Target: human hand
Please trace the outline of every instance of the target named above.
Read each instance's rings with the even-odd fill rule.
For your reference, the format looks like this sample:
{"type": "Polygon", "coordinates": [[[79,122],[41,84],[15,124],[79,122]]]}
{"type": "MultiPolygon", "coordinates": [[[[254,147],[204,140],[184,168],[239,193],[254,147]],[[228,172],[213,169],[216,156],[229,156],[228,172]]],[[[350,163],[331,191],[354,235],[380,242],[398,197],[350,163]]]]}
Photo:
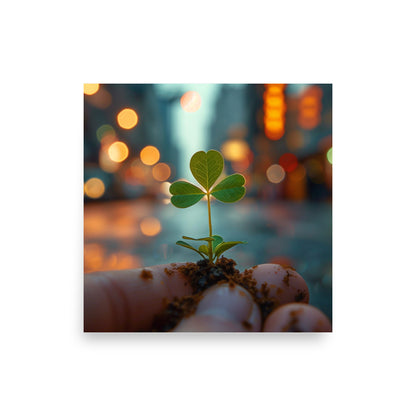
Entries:
{"type": "MultiPolygon", "coordinates": [[[[172,330],[179,332],[293,332],[331,332],[331,323],[321,311],[307,304],[309,300],[309,293],[306,283],[301,276],[292,269],[273,264],[263,264],[246,270],[256,281],[256,288],[250,292],[243,287],[230,282],[217,284],[204,291],[193,314],[182,319],[172,330]],[[263,304],[253,295],[253,291],[267,295],[263,304]],[[265,304],[267,310],[267,303],[273,307],[280,305],[264,318],[265,304]]],[[[85,275],[84,288],[84,332],[122,332],[151,331],[155,317],[165,309],[167,303],[177,298],[193,295],[193,291],[188,279],[180,270],[181,262],[138,269],[91,273],[85,275]]]]}

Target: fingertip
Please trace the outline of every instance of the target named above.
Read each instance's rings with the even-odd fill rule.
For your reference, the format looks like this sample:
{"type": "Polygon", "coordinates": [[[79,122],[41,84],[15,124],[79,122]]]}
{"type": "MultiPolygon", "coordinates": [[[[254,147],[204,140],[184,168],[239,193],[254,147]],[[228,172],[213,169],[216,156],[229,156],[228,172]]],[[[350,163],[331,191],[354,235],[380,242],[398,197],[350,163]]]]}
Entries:
{"type": "Polygon", "coordinates": [[[236,285],[231,285],[227,283],[214,286],[207,290],[200,302],[194,315],[190,317],[183,319],[175,329],[176,332],[235,332],[260,331],[261,327],[261,316],[259,307],[253,299],[249,292],[240,286],[236,285]]]}
{"type": "Polygon", "coordinates": [[[257,288],[261,294],[267,293],[267,296],[276,300],[278,305],[282,305],[293,302],[309,303],[309,290],[306,282],[301,275],[292,268],[283,266],[276,264],[262,264],[247,270],[252,273],[252,277],[257,281],[257,288]]]}
{"type": "Polygon", "coordinates": [[[278,308],[271,313],[267,318],[264,325],[264,332],[332,332],[332,327],[331,323],[325,314],[314,306],[300,303],[289,303],[278,308]]]}

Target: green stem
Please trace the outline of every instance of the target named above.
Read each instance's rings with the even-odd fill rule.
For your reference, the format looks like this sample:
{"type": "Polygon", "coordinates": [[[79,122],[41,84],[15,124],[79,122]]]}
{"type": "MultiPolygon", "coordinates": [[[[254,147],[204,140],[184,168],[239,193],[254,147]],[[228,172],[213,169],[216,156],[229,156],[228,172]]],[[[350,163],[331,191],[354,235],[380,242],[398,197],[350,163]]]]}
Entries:
{"type": "MultiPolygon", "coordinates": [[[[211,215],[210,196],[210,194],[208,190],[207,195],[208,212],[209,230],[209,237],[212,237],[212,230],[211,215]]],[[[211,264],[213,261],[213,252],[212,241],[209,241],[208,244],[208,248],[209,260],[211,264]]]]}

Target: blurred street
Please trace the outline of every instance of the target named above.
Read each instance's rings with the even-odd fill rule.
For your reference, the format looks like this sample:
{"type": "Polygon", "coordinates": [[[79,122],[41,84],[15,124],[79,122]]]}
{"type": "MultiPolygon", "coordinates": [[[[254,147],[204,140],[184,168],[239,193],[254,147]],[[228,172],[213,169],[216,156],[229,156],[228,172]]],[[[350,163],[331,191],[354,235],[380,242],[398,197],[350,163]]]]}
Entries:
{"type": "MultiPolygon", "coordinates": [[[[295,202],[291,201],[261,202],[246,198],[236,204],[224,204],[215,200],[212,207],[213,232],[220,235],[227,241],[247,241],[248,245],[238,245],[224,254],[235,260],[240,271],[257,264],[266,263],[274,263],[293,266],[306,281],[310,290],[310,304],[320,308],[328,317],[332,319],[332,213],[331,204],[326,202],[295,202]]],[[[140,199],[133,200],[101,202],[85,205],[84,225],[85,237],[85,272],[131,268],[174,262],[195,261],[199,260],[198,254],[174,244],[185,235],[197,238],[208,235],[207,208],[206,203],[200,203],[188,209],[179,209],[169,204],[140,199]]]]}
{"type": "Polygon", "coordinates": [[[332,317],[332,84],[84,84],[84,268],[85,272],[126,269],[175,262],[197,261],[201,257],[197,253],[175,244],[184,235],[196,238],[209,236],[207,205],[203,200],[188,209],[176,209],[170,202],[170,185],[177,180],[194,181],[188,164],[196,151],[214,149],[220,152],[224,159],[223,176],[238,173],[245,177],[246,196],[235,204],[228,204],[213,200],[212,211],[213,233],[220,235],[227,241],[246,241],[247,245],[237,245],[224,255],[235,260],[240,271],[258,264],[273,263],[294,267],[307,282],[310,292],[310,303],[332,317]]]}

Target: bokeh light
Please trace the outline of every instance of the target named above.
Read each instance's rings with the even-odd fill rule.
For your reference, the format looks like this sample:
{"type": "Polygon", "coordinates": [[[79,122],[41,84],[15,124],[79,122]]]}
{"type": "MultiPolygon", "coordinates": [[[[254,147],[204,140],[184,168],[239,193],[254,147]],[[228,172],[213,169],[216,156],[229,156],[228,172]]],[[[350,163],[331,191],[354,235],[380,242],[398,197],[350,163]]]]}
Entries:
{"type": "Polygon", "coordinates": [[[126,108],[122,110],[117,114],[117,121],[120,127],[124,129],[130,129],[134,128],[137,124],[139,120],[137,113],[132,109],[130,108],[126,108]]]}
{"type": "Polygon", "coordinates": [[[231,162],[232,168],[235,172],[242,173],[246,171],[250,166],[253,162],[254,156],[253,152],[250,149],[249,151],[245,156],[243,159],[236,161],[231,162]]]}
{"type": "Polygon", "coordinates": [[[130,169],[132,176],[136,179],[141,183],[145,183],[147,178],[148,170],[147,172],[148,167],[143,165],[143,164],[139,158],[137,158],[132,161],[130,165],[130,169]]]}
{"type": "Polygon", "coordinates": [[[99,90],[100,86],[99,84],[84,84],[84,94],[87,95],[91,95],[95,94],[99,90]]]}
{"type": "Polygon", "coordinates": [[[160,187],[160,191],[165,195],[170,197],[171,196],[171,192],[170,194],[169,189],[171,185],[171,183],[166,181],[166,182],[161,183],[160,187]]]}
{"type": "Polygon", "coordinates": [[[155,165],[154,165],[152,169],[152,174],[155,180],[160,181],[162,182],[168,180],[171,174],[171,170],[169,166],[165,163],[159,163],[155,165]]]}
{"type": "Polygon", "coordinates": [[[129,154],[129,150],[126,144],[120,141],[116,141],[110,145],[108,149],[108,153],[109,157],[112,161],[120,163],[123,161],[127,158],[129,154]]]}
{"type": "Polygon", "coordinates": [[[180,103],[183,110],[187,112],[195,112],[200,108],[201,104],[201,98],[199,94],[197,92],[193,91],[189,91],[182,95],[182,96],[180,100],[180,103]]]}
{"type": "Polygon", "coordinates": [[[109,107],[112,102],[112,97],[110,93],[105,89],[106,88],[101,86],[97,92],[91,95],[87,95],[86,97],[86,101],[90,104],[91,104],[97,108],[101,109],[105,109],[109,107]]]}
{"type": "Polygon", "coordinates": [[[150,145],[143,148],[140,153],[140,158],[143,164],[150,166],[155,164],[159,161],[160,157],[160,153],[158,149],[155,147],[150,145]]]}
{"type": "Polygon", "coordinates": [[[110,125],[108,124],[104,124],[99,127],[96,132],[97,138],[97,139],[100,143],[104,137],[108,136],[115,137],[115,132],[114,128],[110,125]]]}
{"type": "Polygon", "coordinates": [[[266,172],[267,179],[272,183],[277,183],[275,184],[282,182],[285,177],[285,171],[281,166],[277,164],[270,165],[266,172]]]}
{"type": "Polygon", "coordinates": [[[326,154],[328,162],[332,165],[332,146],[327,152],[327,154],[326,154]]]}
{"type": "Polygon", "coordinates": [[[104,193],[105,191],[105,186],[102,180],[98,178],[94,177],[87,180],[84,185],[84,192],[89,198],[96,199],[100,198],[104,193]]]}
{"type": "Polygon", "coordinates": [[[298,165],[298,161],[296,156],[294,154],[290,153],[284,153],[279,159],[279,165],[283,167],[283,169],[287,172],[291,172],[295,170],[298,165]]]}
{"type": "Polygon", "coordinates": [[[304,179],[306,175],[306,171],[305,167],[301,164],[299,164],[293,171],[289,172],[288,177],[290,180],[295,181],[300,181],[304,179]]]}
{"type": "Polygon", "coordinates": [[[102,269],[105,259],[105,249],[102,244],[94,243],[89,243],[84,245],[84,271],[88,273],[89,272],[100,270],[102,269]]]}
{"type": "Polygon", "coordinates": [[[161,225],[159,220],[157,218],[153,217],[145,217],[140,223],[140,229],[143,234],[147,236],[154,236],[160,233],[161,229],[161,225]]]}
{"type": "Polygon", "coordinates": [[[128,253],[119,251],[119,252],[111,253],[103,266],[102,269],[107,270],[121,270],[126,269],[137,268],[142,266],[140,259],[128,253]]]}
{"type": "Polygon", "coordinates": [[[225,159],[229,160],[233,162],[243,161],[248,155],[250,151],[248,144],[244,140],[238,139],[232,139],[225,142],[221,147],[221,151],[225,159]]]}
{"type": "Polygon", "coordinates": [[[264,104],[263,107],[264,114],[263,121],[265,136],[271,140],[278,140],[282,138],[285,132],[285,120],[286,106],[284,92],[285,84],[267,84],[266,89],[263,95],[264,104]]]}
{"type": "MultiPolygon", "coordinates": [[[[117,162],[114,161],[110,159],[108,152],[109,147],[112,143],[109,144],[104,146],[100,149],[99,156],[99,165],[102,170],[109,173],[113,173],[117,171],[120,167],[121,165],[117,162]]],[[[104,142],[104,138],[103,140],[102,144],[104,142]]]]}
{"type": "Polygon", "coordinates": [[[318,86],[311,86],[304,91],[299,101],[298,112],[298,122],[301,127],[306,130],[311,130],[318,126],[321,121],[321,115],[322,105],[321,101],[323,93],[321,88],[318,86]]]}

